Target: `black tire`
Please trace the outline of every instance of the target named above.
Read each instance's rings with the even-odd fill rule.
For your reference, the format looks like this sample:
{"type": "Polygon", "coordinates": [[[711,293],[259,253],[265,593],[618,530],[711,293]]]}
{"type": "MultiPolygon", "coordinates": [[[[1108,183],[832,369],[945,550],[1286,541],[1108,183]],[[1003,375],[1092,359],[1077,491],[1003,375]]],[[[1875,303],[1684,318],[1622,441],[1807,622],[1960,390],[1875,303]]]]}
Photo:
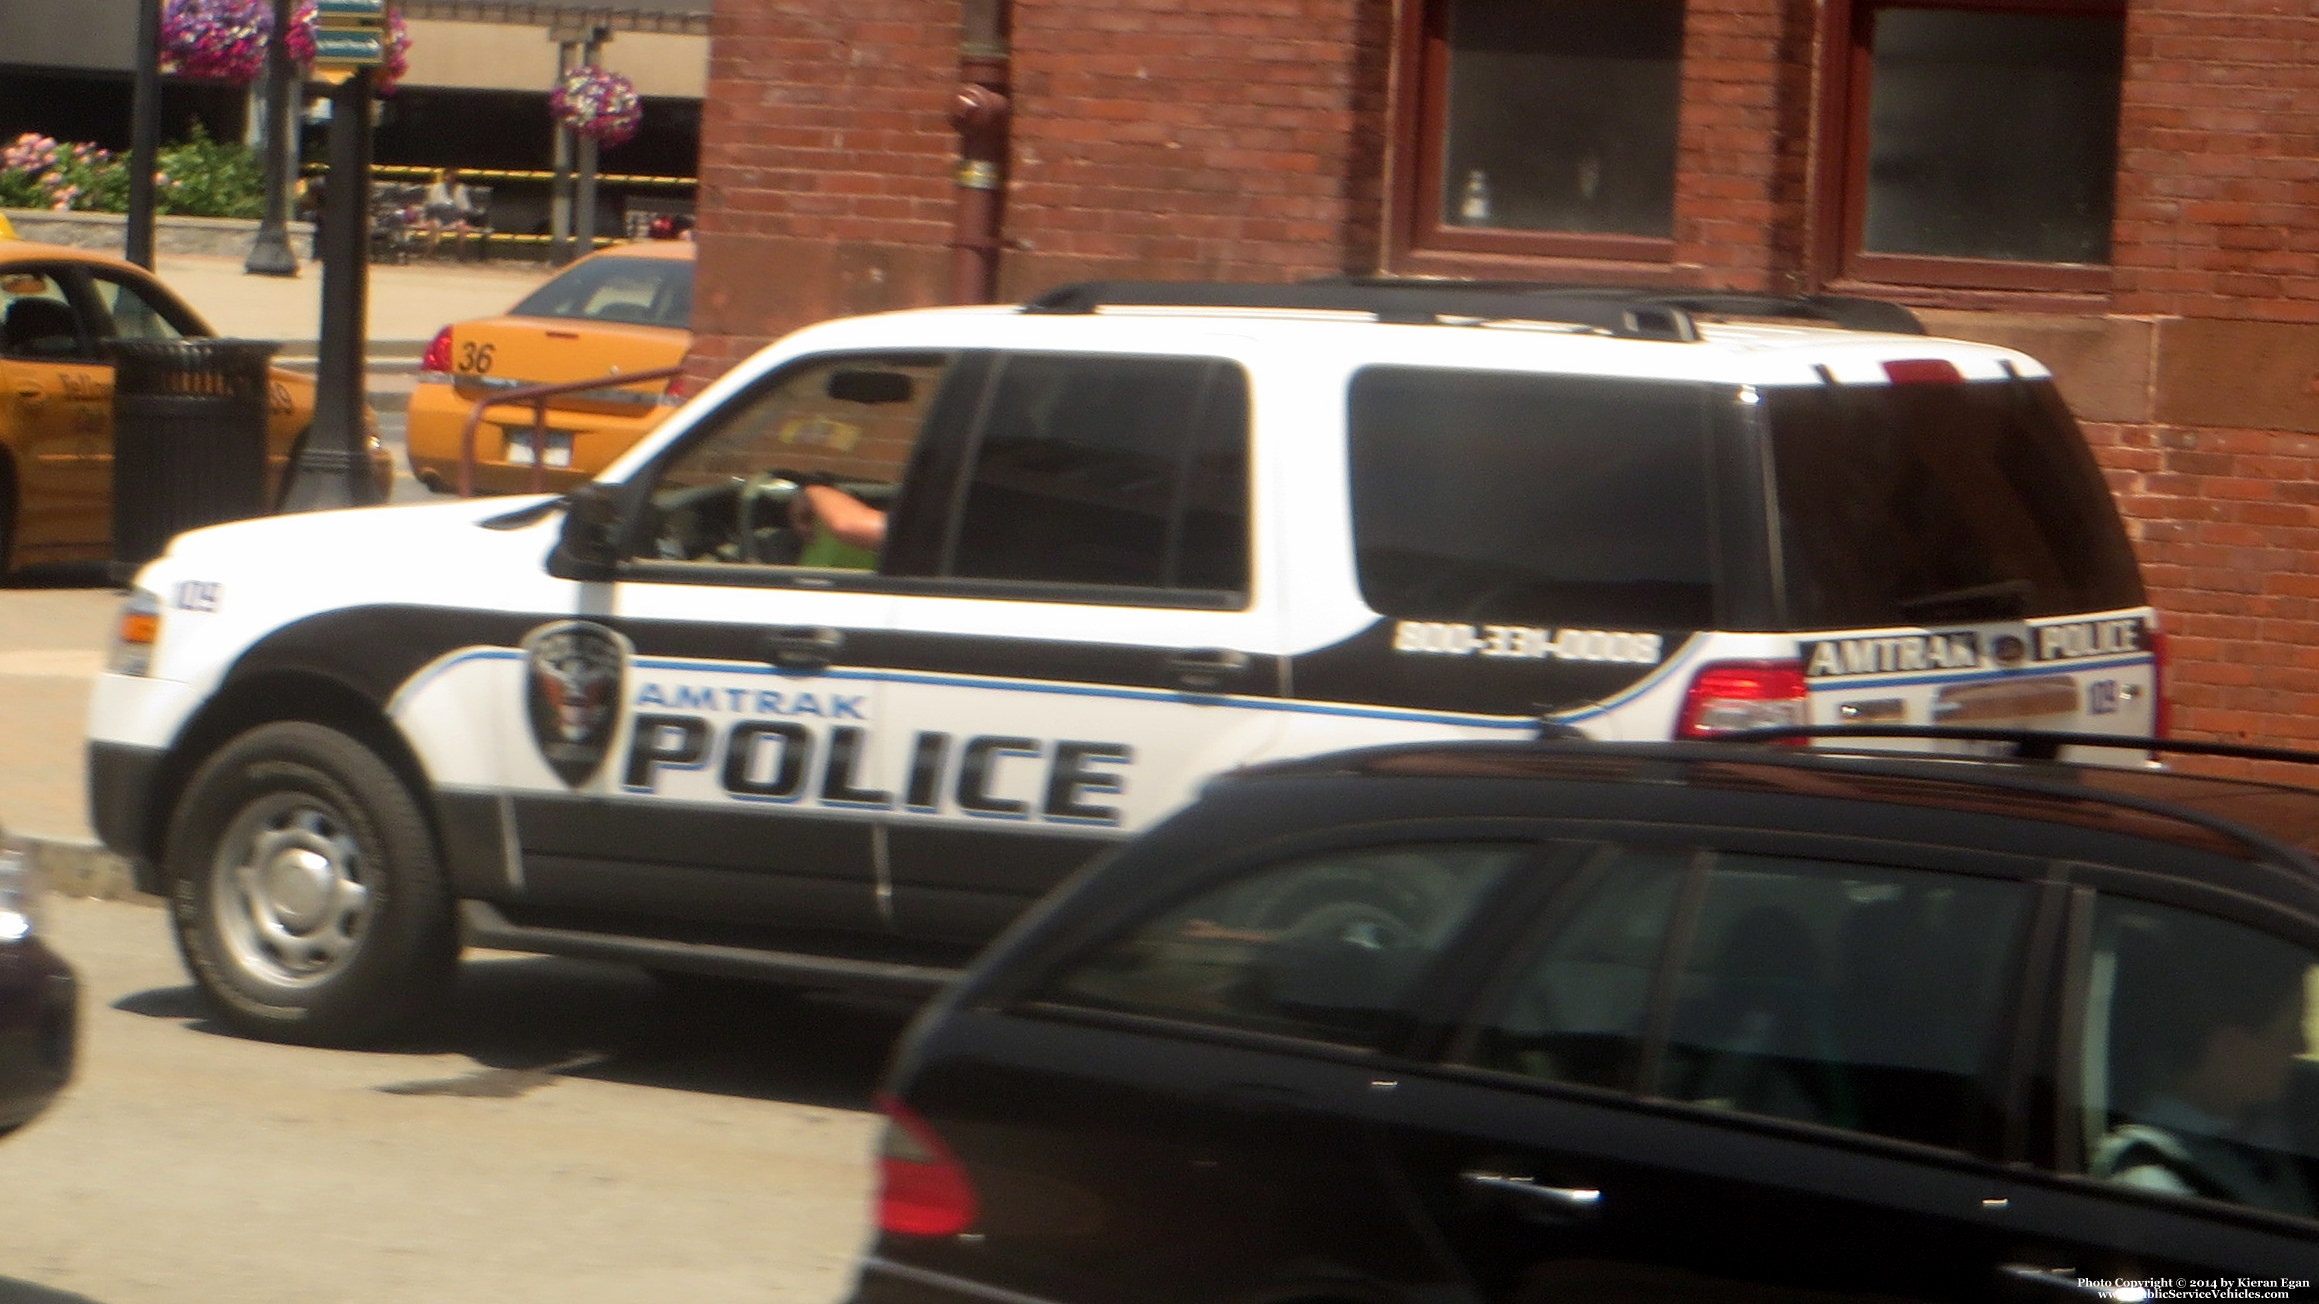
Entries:
{"type": "Polygon", "coordinates": [[[231,1027],[257,1037],[319,1045],[361,1044],[409,1027],[441,1008],[449,991],[459,948],[454,912],[427,823],[410,790],[376,754],[343,732],[308,722],[279,722],[257,727],[235,738],[200,767],[175,810],[166,853],[175,936],[188,969],[231,1027]]]}

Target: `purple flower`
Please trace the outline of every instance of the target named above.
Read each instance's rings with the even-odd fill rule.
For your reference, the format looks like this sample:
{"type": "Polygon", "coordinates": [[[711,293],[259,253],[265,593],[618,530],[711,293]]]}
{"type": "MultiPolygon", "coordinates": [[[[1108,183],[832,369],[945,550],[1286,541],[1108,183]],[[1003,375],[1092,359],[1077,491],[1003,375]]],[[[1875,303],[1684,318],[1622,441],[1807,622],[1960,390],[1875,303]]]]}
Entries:
{"type": "Polygon", "coordinates": [[[550,108],[556,119],[579,134],[605,145],[616,145],[632,137],[640,126],[642,102],[630,78],[593,64],[578,66],[564,73],[550,94],[550,108]]]}

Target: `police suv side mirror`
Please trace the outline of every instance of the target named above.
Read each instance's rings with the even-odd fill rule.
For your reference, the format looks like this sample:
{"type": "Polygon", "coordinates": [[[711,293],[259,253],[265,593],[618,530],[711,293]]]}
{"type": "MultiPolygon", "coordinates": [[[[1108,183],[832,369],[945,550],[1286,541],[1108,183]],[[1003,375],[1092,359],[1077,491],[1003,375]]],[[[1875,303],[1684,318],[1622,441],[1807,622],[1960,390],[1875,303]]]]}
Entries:
{"type": "Polygon", "coordinates": [[[611,579],[617,560],[618,507],[612,487],[591,481],[577,487],[567,497],[563,527],[556,546],[549,558],[548,572],[557,578],[587,581],[611,579]]]}

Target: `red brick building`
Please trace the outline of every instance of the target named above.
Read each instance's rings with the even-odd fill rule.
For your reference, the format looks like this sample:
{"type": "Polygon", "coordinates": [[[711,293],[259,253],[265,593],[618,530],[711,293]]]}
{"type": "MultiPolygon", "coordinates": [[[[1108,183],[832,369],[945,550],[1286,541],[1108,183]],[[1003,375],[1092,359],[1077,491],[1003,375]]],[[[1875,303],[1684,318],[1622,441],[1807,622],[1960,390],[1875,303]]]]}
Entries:
{"type": "Polygon", "coordinates": [[[2319,743],[2319,179],[2319,17],[2307,0],[1105,0],[716,0],[703,139],[698,371],[718,371],[791,326],[833,314],[1027,292],[1089,276],[1287,279],[1349,271],[1850,292],[1912,304],[1937,331],[2016,344],[2054,366],[2111,473],[2167,619],[2176,731],[2258,741],[2319,743]],[[987,108],[963,136],[951,118],[964,77],[987,108]],[[1009,114],[993,128],[990,90],[1004,90],[1009,114]]]}

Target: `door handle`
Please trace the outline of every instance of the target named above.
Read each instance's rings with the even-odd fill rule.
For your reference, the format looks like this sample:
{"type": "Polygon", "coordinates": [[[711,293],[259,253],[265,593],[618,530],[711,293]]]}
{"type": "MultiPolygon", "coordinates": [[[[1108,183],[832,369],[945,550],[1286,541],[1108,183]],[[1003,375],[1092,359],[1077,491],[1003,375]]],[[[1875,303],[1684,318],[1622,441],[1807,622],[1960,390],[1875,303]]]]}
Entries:
{"type": "Polygon", "coordinates": [[[795,627],[774,630],[766,636],[767,660],[780,669],[819,669],[828,666],[843,647],[844,637],[838,630],[827,627],[795,627]]]}
{"type": "Polygon", "coordinates": [[[2004,1264],[1998,1268],[1999,1277],[2028,1284],[2072,1298],[2111,1301],[2121,1304],[2138,1304],[2151,1298],[2150,1290],[2143,1286],[2082,1279],[2074,1268],[2048,1268],[2027,1264],[2004,1264]]]}
{"type": "Polygon", "coordinates": [[[20,399],[29,404],[40,404],[45,402],[47,397],[47,391],[41,386],[30,384],[19,384],[16,388],[16,392],[20,399]]]}
{"type": "Polygon", "coordinates": [[[1509,1195],[1532,1208],[1547,1211],[1559,1217],[1591,1216],[1599,1212],[1604,1193],[1597,1188],[1548,1186],[1527,1177],[1487,1170],[1462,1171],[1459,1179],[1467,1186],[1487,1193],[1509,1195]]]}
{"type": "Polygon", "coordinates": [[[1168,672],[1179,686],[1193,692],[1220,692],[1231,682],[1247,672],[1251,660],[1247,653],[1234,649],[1213,648],[1188,650],[1171,656],[1167,664],[1168,672]]]}

